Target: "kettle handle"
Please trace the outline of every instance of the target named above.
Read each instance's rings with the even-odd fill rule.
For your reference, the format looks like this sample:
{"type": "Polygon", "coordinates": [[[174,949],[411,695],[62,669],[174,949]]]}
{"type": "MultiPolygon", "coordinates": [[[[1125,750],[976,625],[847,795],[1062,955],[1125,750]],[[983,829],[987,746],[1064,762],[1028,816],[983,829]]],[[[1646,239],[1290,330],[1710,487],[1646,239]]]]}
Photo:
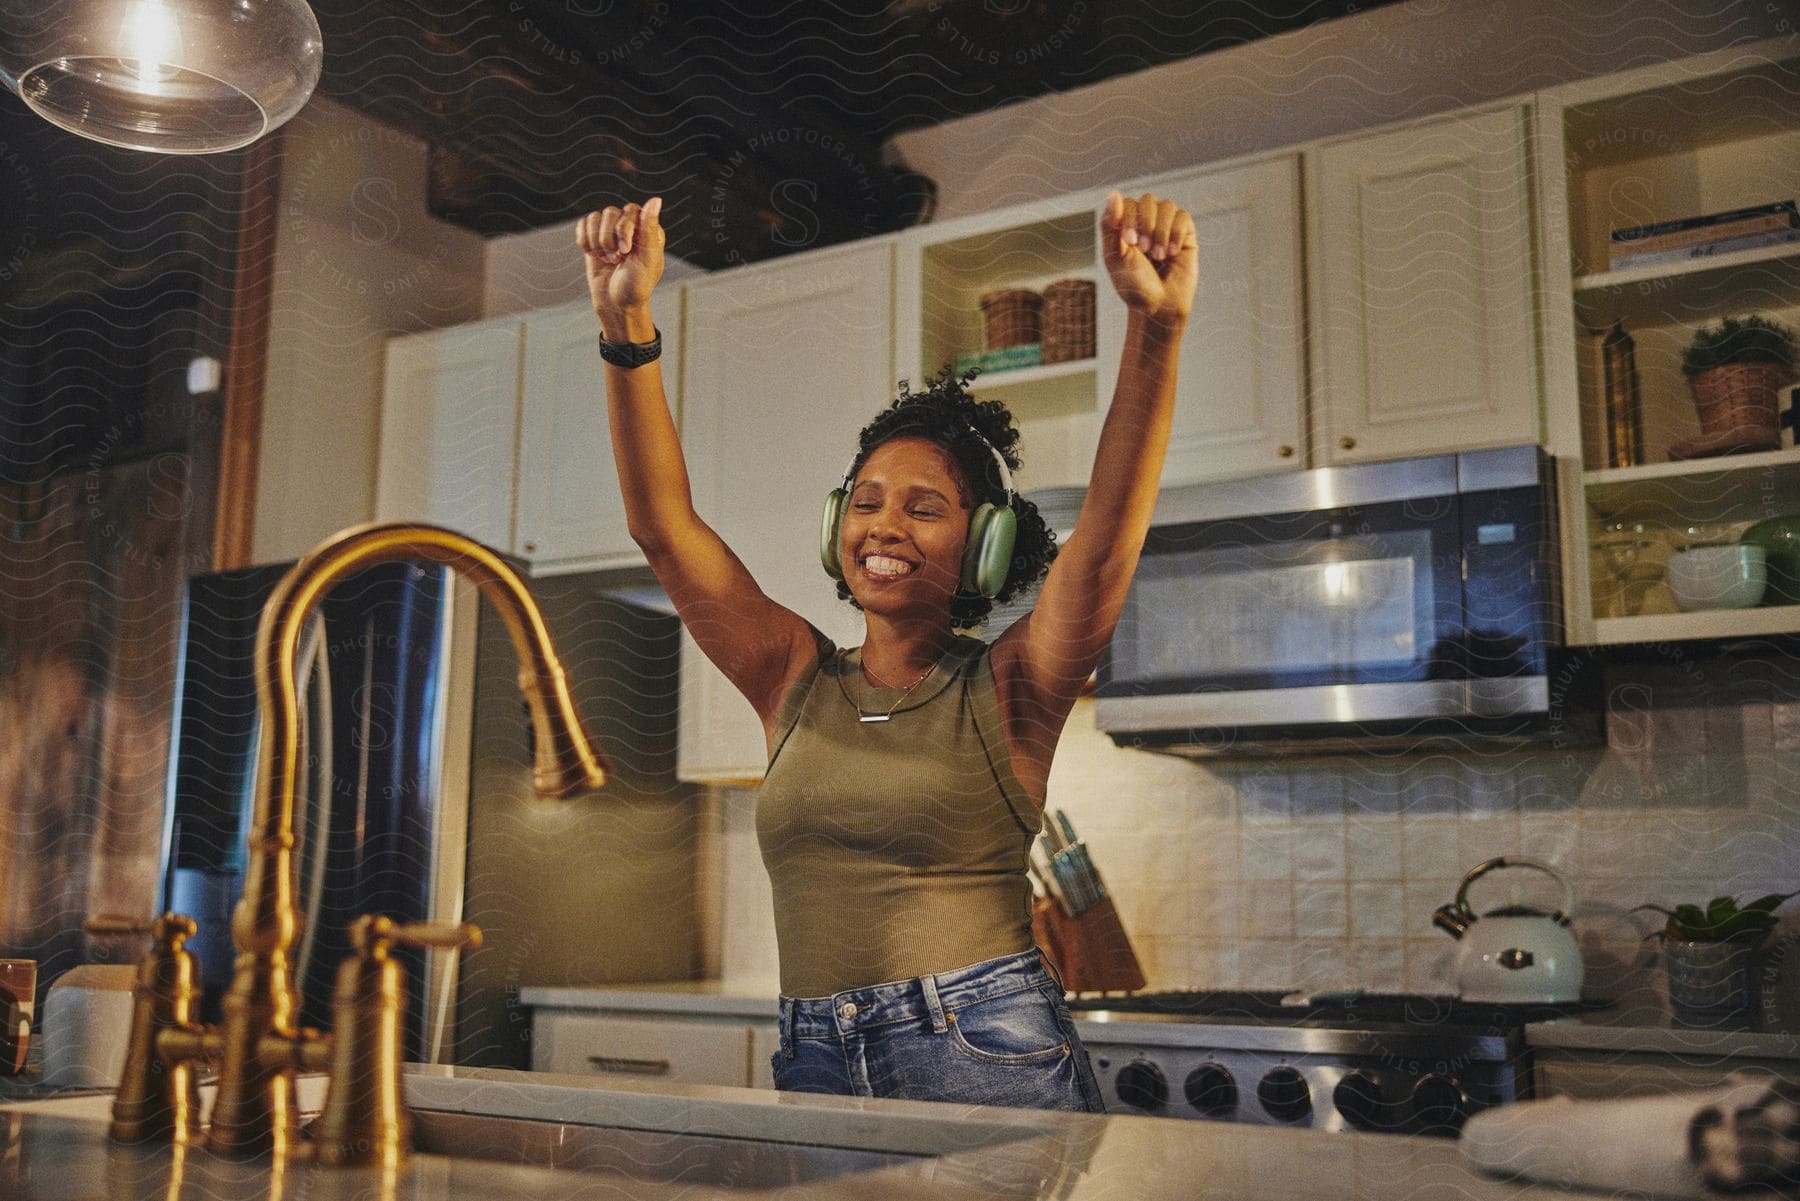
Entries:
{"type": "Polygon", "coordinates": [[[1551,916],[1559,925],[1568,926],[1577,901],[1572,883],[1565,875],[1548,865],[1533,859],[1501,856],[1479,863],[1464,875],[1453,904],[1457,912],[1469,922],[1476,919],[1467,902],[1467,893],[1474,881],[1491,872],[1511,867],[1532,869],[1549,875],[1562,886],[1564,893],[1564,908],[1551,916]]]}

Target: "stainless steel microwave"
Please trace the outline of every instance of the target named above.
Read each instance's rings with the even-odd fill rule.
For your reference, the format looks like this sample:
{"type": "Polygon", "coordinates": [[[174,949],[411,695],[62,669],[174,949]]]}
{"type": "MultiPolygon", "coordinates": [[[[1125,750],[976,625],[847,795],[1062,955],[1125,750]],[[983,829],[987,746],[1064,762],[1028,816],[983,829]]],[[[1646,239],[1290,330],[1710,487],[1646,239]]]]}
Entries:
{"type": "Polygon", "coordinates": [[[1097,672],[1096,723],[1120,745],[1192,756],[1487,739],[1529,740],[1558,733],[1567,715],[1552,701],[1551,662],[1562,641],[1554,458],[1529,445],[1166,489],[1160,497],[1120,622],[1097,672]]]}

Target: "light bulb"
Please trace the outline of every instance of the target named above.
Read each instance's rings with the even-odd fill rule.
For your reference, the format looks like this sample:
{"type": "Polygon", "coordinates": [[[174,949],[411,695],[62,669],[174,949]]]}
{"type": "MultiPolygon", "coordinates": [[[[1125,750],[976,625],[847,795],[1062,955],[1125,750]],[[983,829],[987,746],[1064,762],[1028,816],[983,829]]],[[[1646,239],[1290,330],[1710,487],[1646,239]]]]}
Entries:
{"type": "Polygon", "coordinates": [[[142,94],[153,96],[162,94],[163,82],[170,76],[167,67],[180,64],[182,49],[180,33],[174,18],[159,0],[138,0],[130,6],[121,35],[122,45],[134,51],[137,67],[137,87],[142,94]]]}

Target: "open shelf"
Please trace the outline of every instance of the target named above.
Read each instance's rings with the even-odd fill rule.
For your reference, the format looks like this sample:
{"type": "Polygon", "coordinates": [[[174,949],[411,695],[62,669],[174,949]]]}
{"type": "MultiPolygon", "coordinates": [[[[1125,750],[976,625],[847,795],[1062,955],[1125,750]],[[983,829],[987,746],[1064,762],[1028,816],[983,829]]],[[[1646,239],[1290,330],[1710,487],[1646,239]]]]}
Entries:
{"type": "Polygon", "coordinates": [[[1787,448],[1769,452],[1584,472],[1583,481],[1589,508],[1602,520],[1646,521],[1678,526],[1696,522],[1746,522],[1800,511],[1800,448],[1787,448]]]}
{"type": "Polygon", "coordinates": [[[1582,320],[1592,325],[1609,325],[1616,319],[1636,328],[1676,320],[1697,324],[1727,314],[1788,308],[1800,303],[1800,242],[1664,264],[1583,275],[1573,281],[1577,311],[1582,320]]]}
{"type": "MultiPolygon", "coordinates": [[[[1096,310],[1108,300],[1099,262],[1095,214],[1086,204],[1061,213],[1038,214],[1006,224],[1004,216],[973,230],[921,244],[918,259],[918,370],[927,377],[957,357],[985,349],[985,325],[980,296],[999,289],[1024,288],[1041,293],[1048,284],[1065,279],[1084,279],[1096,284],[1096,310]]],[[[1014,478],[1021,491],[1086,484],[1090,472],[1102,401],[1097,357],[1008,370],[991,370],[980,373],[969,389],[979,400],[1004,402],[1019,423],[1022,466],[1014,478]]],[[[912,353],[902,350],[903,364],[912,353]]]]}
{"type": "Polygon", "coordinates": [[[1595,622],[1595,641],[1600,644],[1648,643],[1679,640],[1767,636],[1800,632],[1800,605],[1727,610],[1715,610],[1622,617],[1597,618],[1595,622]]]}

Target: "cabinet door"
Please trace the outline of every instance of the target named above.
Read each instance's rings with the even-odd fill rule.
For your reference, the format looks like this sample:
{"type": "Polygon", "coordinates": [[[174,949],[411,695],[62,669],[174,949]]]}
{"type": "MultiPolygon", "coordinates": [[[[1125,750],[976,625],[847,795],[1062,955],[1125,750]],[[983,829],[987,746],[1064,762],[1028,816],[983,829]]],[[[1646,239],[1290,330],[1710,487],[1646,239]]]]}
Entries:
{"type": "Polygon", "coordinates": [[[1342,463],[1539,440],[1538,395],[1534,340],[1525,115],[1520,108],[1464,116],[1328,145],[1315,157],[1312,183],[1317,392],[1325,460],[1342,463]]]}
{"type": "MultiPolygon", "coordinates": [[[[882,241],[736,271],[688,286],[682,439],[697,510],[739,557],[766,594],[806,618],[843,646],[861,642],[861,616],[836,597],[835,584],[821,570],[818,548],[822,504],[854,453],[856,433],[892,398],[892,242],[882,241]]],[[[677,775],[684,780],[760,779],[767,759],[763,730],[751,705],[703,655],[684,628],[681,667],[681,707],[677,775]]]]}
{"type": "MultiPolygon", "coordinates": [[[[1300,468],[1305,465],[1303,319],[1298,160],[1291,156],[1223,171],[1154,180],[1132,191],[1150,190],[1185,207],[1194,218],[1201,270],[1192,314],[1183,343],[1170,441],[1161,482],[1166,486],[1300,468]]],[[[1099,362],[1110,368],[1121,360],[1125,318],[1104,274],[1099,283],[1105,320],[1100,322],[1099,362]]]]}
{"type": "Polygon", "coordinates": [[[541,1010],[533,1016],[532,1071],[693,1084],[710,1084],[747,1087],[751,1027],[741,1022],[681,1021],[541,1010]]]}
{"type": "Polygon", "coordinates": [[[389,339],[381,416],[376,518],[383,521],[425,521],[450,527],[498,550],[512,551],[513,488],[520,360],[520,322],[514,317],[389,339]]]}
{"type": "MultiPolygon", "coordinates": [[[[609,433],[602,364],[597,351],[598,323],[589,302],[583,301],[528,316],[525,320],[523,390],[521,395],[519,489],[517,549],[535,568],[565,571],[644,564],[644,557],[628,534],[609,433]]],[[[659,299],[659,327],[663,341],[662,371],[672,411],[678,413],[680,288],[659,299]]]]}

